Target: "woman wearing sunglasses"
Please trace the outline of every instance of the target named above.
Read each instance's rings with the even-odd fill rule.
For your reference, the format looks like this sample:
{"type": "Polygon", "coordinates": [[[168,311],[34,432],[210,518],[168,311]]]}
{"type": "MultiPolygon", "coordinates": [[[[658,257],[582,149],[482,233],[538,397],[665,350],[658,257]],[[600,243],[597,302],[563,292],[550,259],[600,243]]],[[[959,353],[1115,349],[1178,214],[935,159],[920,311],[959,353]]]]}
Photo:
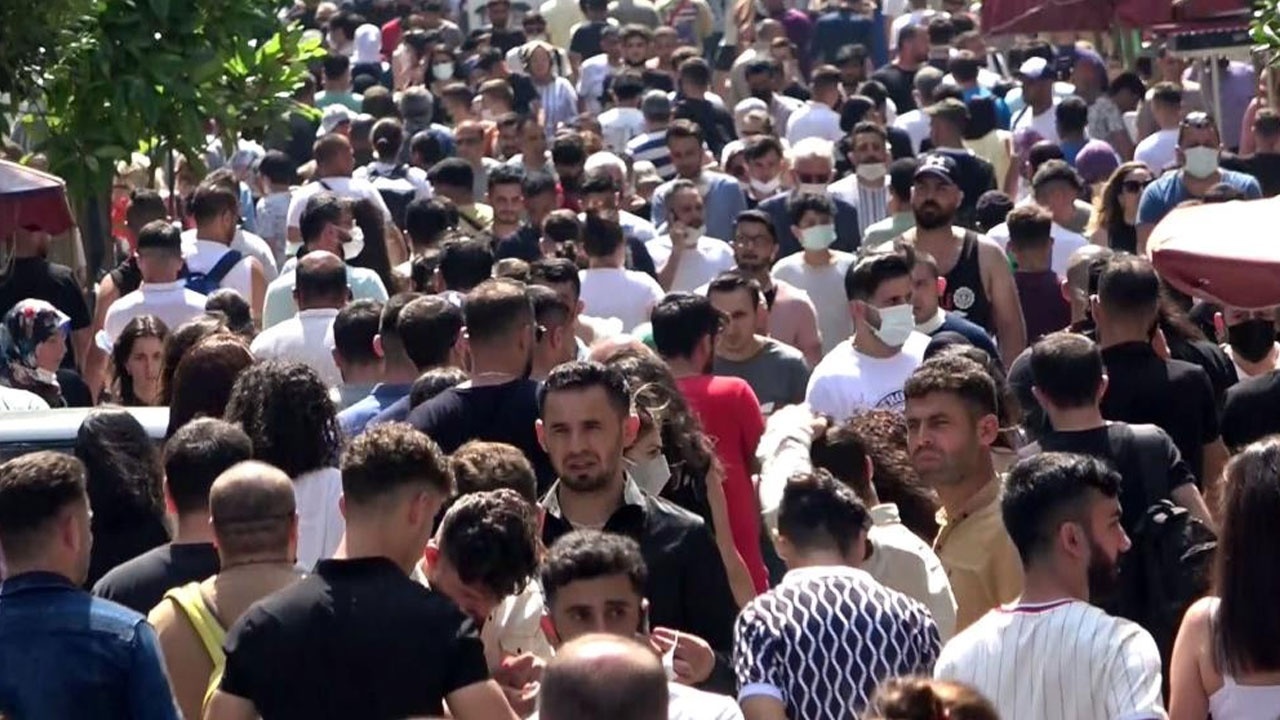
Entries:
{"type": "Polygon", "coordinates": [[[1092,222],[1087,232],[1093,243],[1119,251],[1136,252],[1137,242],[1137,232],[1136,223],[1138,206],[1143,190],[1154,180],[1154,174],[1148,166],[1140,162],[1128,162],[1120,166],[1111,176],[1097,197],[1092,222]]]}

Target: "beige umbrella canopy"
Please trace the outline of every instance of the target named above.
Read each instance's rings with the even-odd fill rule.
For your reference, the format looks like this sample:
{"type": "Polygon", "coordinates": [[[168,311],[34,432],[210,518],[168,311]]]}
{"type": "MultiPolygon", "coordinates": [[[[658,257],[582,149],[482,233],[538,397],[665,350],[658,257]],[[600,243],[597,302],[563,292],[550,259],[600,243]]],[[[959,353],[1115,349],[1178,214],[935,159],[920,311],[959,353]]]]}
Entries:
{"type": "Polygon", "coordinates": [[[1280,198],[1181,207],[1168,214],[1153,230],[1148,246],[1155,268],[1166,281],[1181,291],[1222,305],[1250,309],[1264,308],[1280,305],[1280,237],[1274,234],[1280,227],[1280,198]]]}

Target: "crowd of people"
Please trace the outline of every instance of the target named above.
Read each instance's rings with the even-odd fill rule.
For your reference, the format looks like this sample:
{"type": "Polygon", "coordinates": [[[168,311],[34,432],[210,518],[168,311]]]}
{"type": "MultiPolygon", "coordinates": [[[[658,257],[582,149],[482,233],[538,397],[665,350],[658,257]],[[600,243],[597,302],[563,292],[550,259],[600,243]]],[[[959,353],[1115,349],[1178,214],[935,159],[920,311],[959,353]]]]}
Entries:
{"type": "Polygon", "coordinates": [[[212,140],[201,165],[179,157],[171,177],[140,158],[120,163],[112,211],[113,266],[87,289],[36,229],[15,231],[0,282],[0,409],[89,408],[69,450],[22,453],[0,467],[0,718],[212,718],[706,719],[1273,720],[1280,705],[1280,618],[1263,607],[1280,589],[1280,425],[1278,307],[1224,307],[1181,293],[1150,262],[1153,228],[1178,207],[1280,194],[1280,115],[1271,105],[1272,72],[1225,60],[1214,74],[1157,43],[1129,68],[1107,45],[1061,35],[990,46],[974,10],[958,0],[760,0],[549,0],[299,2],[279,15],[321,38],[327,51],[296,96],[300,109],[232,147],[212,140]],[[131,407],[168,407],[164,437],[153,437],[131,407]]]}

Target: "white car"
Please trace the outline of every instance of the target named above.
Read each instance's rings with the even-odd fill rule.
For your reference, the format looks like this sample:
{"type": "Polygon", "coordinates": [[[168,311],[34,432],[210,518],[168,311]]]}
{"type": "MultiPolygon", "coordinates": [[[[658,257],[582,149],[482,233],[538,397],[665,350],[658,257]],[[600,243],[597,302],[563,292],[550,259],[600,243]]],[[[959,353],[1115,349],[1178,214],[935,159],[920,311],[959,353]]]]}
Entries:
{"type": "MultiPolygon", "coordinates": [[[[57,409],[29,411],[11,411],[0,413],[0,462],[28,453],[43,450],[51,450],[69,453],[73,452],[79,429],[84,420],[95,408],[61,408],[57,409]]],[[[164,441],[169,419],[169,409],[165,407],[122,407],[136,418],[154,441],[159,445],[164,441]]]]}

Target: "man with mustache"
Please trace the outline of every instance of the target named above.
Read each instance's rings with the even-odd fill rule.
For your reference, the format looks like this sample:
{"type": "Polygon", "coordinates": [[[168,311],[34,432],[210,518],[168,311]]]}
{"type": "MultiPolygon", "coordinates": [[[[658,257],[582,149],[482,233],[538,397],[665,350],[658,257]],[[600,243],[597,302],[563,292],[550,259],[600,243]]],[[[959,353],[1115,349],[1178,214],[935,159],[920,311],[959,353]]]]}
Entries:
{"type": "Polygon", "coordinates": [[[1025,590],[1016,603],[993,610],[945,646],[934,670],[935,678],[967,682],[993,702],[1002,717],[1070,720],[1100,718],[1163,718],[1160,656],[1152,636],[1136,623],[1110,615],[1088,602],[1094,593],[1117,581],[1119,557],[1132,546],[1121,524],[1120,475],[1096,458],[1064,453],[1044,453],[1022,460],[1010,472],[999,508],[1026,573],[1025,590]]]}

